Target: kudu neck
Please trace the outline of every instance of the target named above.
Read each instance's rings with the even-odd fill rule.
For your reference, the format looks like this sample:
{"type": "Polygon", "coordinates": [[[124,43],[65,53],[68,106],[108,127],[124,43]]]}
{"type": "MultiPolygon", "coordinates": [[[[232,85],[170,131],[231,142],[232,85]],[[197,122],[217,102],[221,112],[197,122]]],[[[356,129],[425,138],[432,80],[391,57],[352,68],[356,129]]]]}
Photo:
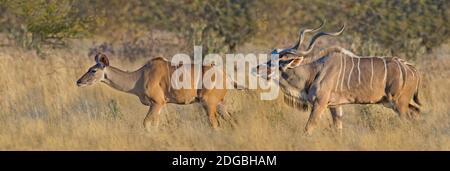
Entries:
{"type": "Polygon", "coordinates": [[[281,79],[279,80],[280,88],[284,91],[290,91],[290,95],[294,92],[295,92],[299,93],[298,89],[301,89],[308,88],[317,74],[319,70],[322,66],[320,64],[313,62],[312,62],[298,67],[283,73],[281,74],[283,75],[285,74],[290,76],[281,76],[281,79]],[[292,83],[285,79],[288,79],[297,80],[293,83],[292,83]],[[293,85],[290,84],[295,84],[293,85]]]}
{"type": "Polygon", "coordinates": [[[305,66],[302,66],[304,70],[304,74],[305,80],[307,85],[305,86],[309,87],[312,83],[319,73],[319,72],[323,67],[323,63],[316,61],[303,65],[305,66]]]}
{"type": "Polygon", "coordinates": [[[117,90],[129,93],[135,94],[133,90],[136,88],[137,83],[142,75],[142,71],[138,70],[133,72],[124,71],[114,67],[110,66],[109,66],[104,69],[105,74],[105,78],[103,81],[104,83],[117,90]]]}

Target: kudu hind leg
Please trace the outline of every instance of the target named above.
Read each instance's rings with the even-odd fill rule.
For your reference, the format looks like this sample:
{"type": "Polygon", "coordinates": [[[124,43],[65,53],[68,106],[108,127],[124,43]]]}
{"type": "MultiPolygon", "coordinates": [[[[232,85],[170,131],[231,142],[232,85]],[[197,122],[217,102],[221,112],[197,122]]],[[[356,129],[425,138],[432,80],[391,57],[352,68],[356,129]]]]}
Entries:
{"type": "Polygon", "coordinates": [[[330,112],[332,116],[333,122],[333,124],[335,128],[338,132],[339,133],[341,134],[342,132],[342,120],[343,114],[342,107],[330,107],[330,112]]]}
{"type": "Polygon", "coordinates": [[[401,98],[397,99],[399,100],[393,101],[393,105],[394,105],[393,107],[394,111],[398,114],[400,118],[405,119],[403,118],[407,118],[409,110],[409,103],[408,101],[401,98]]]}
{"type": "Polygon", "coordinates": [[[204,99],[203,100],[203,106],[206,111],[212,128],[214,129],[218,128],[219,124],[217,118],[217,104],[219,103],[210,100],[204,99]]]}
{"type": "Polygon", "coordinates": [[[409,110],[409,114],[408,116],[412,119],[418,119],[420,115],[420,108],[412,104],[409,104],[408,106],[409,110]]]}
{"type": "Polygon", "coordinates": [[[419,109],[415,107],[416,106],[410,104],[405,101],[401,101],[403,102],[397,102],[399,103],[394,102],[395,110],[396,112],[400,117],[404,124],[405,123],[410,124],[414,124],[418,119],[419,113],[419,109]]]}
{"type": "Polygon", "coordinates": [[[237,123],[237,121],[233,119],[233,118],[230,113],[229,113],[225,104],[222,100],[221,102],[218,103],[217,108],[217,113],[219,113],[225,121],[229,122],[233,128],[237,123]]]}
{"type": "Polygon", "coordinates": [[[152,104],[145,118],[143,123],[144,127],[144,128],[148,130],[152,128],[156,128],[159,126],[160,118],[160,113],[161,109],[163,106],[163,104],[152,104]]]}

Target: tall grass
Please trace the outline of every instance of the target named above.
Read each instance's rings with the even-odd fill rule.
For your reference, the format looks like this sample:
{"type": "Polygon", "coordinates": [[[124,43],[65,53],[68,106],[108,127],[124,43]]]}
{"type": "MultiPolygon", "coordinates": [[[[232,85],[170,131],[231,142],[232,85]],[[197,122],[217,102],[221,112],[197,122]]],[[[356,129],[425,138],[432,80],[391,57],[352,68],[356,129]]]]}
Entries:
{"type": "MultiPolygon", "coordinates": [[[[324,113],[318,128],[310,138],[301,135],[309,113],[295,110],[283,104],[282,100],[266,101],[259,100],[258,92],[252,91],[231,91],[226,97],[228,108],[234,117],[238,120],[238,124],[234,129],[222,120],[222,129],[215,131],[210,129],[206,115],[200,105],[196,104],[182,106],[169,104],[162,111],[162,124],[159,130],[147,132],[143,129],[142,122],[148,108],[142,105],[136,97],[116,91],[103,84],[82,88],[76,87],[75,82],[94,61],[85,55],[86,49],[76,50],[51,50],[46,59],[37,58],[34,54],[13,48],[0,48],[0,150],[7,150],[450,150],[450,103],[449,57],[446,52],[436,53],[439,57],[417,62],[419,70],[423,71],[423,77],[421,95],[425,105],[421,120],[413,123],[402,121],[389,109],[375,105],[368,107],[355,105],[344,107],[344,132],[342,136],[336,135],[331,129],[332,120],[328,112],[324,113]]],[[[127,70],[134,70],[144,63],[145,59],[129,62],[111,57],[111,65],[127,70]]]]}

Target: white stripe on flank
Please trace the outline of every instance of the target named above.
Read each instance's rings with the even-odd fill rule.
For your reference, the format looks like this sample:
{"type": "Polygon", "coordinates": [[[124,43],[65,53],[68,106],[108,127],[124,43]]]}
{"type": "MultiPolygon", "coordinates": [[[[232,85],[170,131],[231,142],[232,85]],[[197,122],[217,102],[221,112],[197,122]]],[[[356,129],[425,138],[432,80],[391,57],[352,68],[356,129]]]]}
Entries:
{"type": "Polygon", "coordinates": [[[336,84],[335,91],[337,91],[337,89],[340,83],[339,80],[340,82],[340,77],[342,70],[342,58],[343,58],[341,53],[339,53],[340,61],[340,66],[337,81],[336,79],[336,84]]]}
{"type": "Polygon", "coordinates": [[[410,67],[411,64],[407,63],[406,61],[402,60],[402,63],[405,69],[406,74],[405,75],[406,78],[404,79],[407,79],[407,75],[408,71],[406,70],[409,70],[411,72],[412,76],[413,79],[415,76],[414,72],[410,67]]]}
{"type": "Polygon", "coordinates": [[[361,83],[361,77],[360,62],[360,58],[358,58],[358,62],[357,66],[358,72],[358,85],[362,84],[361,83]]]}
{"type": "Polygon", "coordinates": [[[374,72],[374,68],[373,59],[375,58],[371,58],[371,76],[370,83],[370,87],[373,88],[373,80],[374,72]]]}
{"type": "Polygon", "coordinates": [[[343,87],[344,87],[343,84],[345,79],[346,65],[346,59],[348,58],[344,57],[343,60],[344,60],[344,64],[343,67],[344,65],[342,74],[341,87],[340,86],[341,92],[343,87]]]}
{"type": "Polygon", "coordinates": [[[420,79],[419,75],[416,80],[417,80],[416,87],[415,91],[416,90],[417,91],[419,87],[420,79]]]}
{"type": "Polygon", "coordinates": [[[404,70],[405,75],[404,79],[403,86],[404,87],[407,81],[408,75],[408,70],[406,68],[408,67],[406,67],[404,62],[401,58],[401,63],[404,70]]]}
{"type": "Polygon", "coordinates": [[[393,60],[397,63],[399,71],[399,80],[403,80],[402,81],[403,84],[405,82],[403,78],[403,72],[400,65],[399,61],[396,59],[393,60]]]}
{"type": "Polygon", "coordinates": [[[383,60],[384,66],[384,72],[385,70],[384,75],[383,81],[385,84],[386,87],[387,79],[386,81],[387,77],[387,67],[386,60],[382,57],[380,58],[383,60]]]}
{"type": "Polygon", "coordinates": [[[354,66],[354,62],[352,57],[351,56],[352,62],[352,66],[350,71],[348,80],[347,81],[347,88],[350,89],[350,83],[353,70],[354,66]]]}
{"type": "MultiPolygon", "coordinates": [[[[334,90],[336,91],[340,85],[340,90],[342,91],[344,86],[343,85],[345,81],[346,71],[347,58],[350,58],[352,61],[352,66],[348,75],[347,84],[347,88],[350,89],[350,84],[353,72],[354,65],[353,57],[358,59],[357,63],[358,75],[358,85],[362,84],[361,83],[361,63],[360,58],[371,58],[371,69],[370,88],[373,88],[374,86],[375,69],[374,58],[382,59],[384,66],[384,76],[383,81],[386,87],[387,82],[388,68],[386,58],[385,56],[365,57],[358,56],[347,50],[339,47],[341,57],[338,78],[337,77],[338,82],[334,90]],[[341,66],[343,62],[343,67],[341,66]],[[340,78],[340,84],[339,82],[340,78]],[[342,72],[342,77],[341,75],[342,72]]],[[[395,60],[399,69],[399,79],[403,81],[402,88],[405,86],[408,78],[408,72],[411,72],[412,76],[412,79],[416,79],[417,73],[414,68],[411,68],[412,64],[411,64],[406,61],[402,59],[397,57],[393,57],[392,60],[395,60]]]]}
{"type": "Polygon", "coordinates": [[[415,73],[413,69],[409,67],[411,67],[411,65],[407,63],[405,64],[409,71],[410,70],[412,74],[412,77],[415,78],[415,73]]]}
{"type": "Polygon", "coordinates": [[[405,83],[408,77],[408,72],[404,63],[403,64],[402,62],[405,73],[405,79],[404,77],[405,83]]]}

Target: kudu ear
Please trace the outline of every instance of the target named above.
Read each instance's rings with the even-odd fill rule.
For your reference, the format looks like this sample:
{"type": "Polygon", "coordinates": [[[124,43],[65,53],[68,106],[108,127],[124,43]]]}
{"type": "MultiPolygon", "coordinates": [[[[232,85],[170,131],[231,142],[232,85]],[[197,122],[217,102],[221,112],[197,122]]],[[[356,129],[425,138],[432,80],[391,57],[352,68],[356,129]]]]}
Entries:
{"type": "Polygon", "coordinates": [[[99,64],[100,64],[104,67],[109,66],[109,60],[107,56],[104,54],[100,53],[95,56],[95,61],[99,64]]]}
{"type": "Polygon", "coordinates": [[[288,68],[293,68],[297,67],[301,65],[304,58],[305,57],[296,57],[290,61],[287,65],[288,68]]]}

